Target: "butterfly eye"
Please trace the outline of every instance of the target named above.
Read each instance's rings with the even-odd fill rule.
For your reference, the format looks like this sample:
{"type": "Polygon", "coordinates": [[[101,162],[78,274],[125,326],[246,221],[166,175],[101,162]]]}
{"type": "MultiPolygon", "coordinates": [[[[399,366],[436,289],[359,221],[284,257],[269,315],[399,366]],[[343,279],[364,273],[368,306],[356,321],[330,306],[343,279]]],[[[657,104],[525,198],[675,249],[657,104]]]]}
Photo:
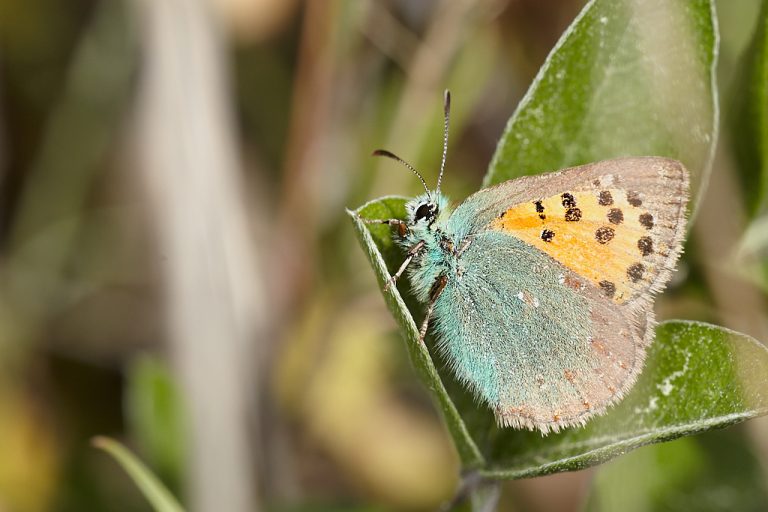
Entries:
{"type": "Polygon", "coordinates": [[[425,203],[420,205],[417,209],[415,213],[415,223],[422,219],[427,218],[432,216],[433,212],[433,207],[430,203],[425,203]]]}

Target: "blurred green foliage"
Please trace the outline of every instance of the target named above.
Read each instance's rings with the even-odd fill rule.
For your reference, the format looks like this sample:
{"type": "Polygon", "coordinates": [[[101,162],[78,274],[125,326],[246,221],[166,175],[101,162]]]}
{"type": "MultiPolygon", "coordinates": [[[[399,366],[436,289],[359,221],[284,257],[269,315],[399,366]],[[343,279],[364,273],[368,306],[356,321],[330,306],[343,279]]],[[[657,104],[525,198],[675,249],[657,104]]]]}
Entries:
{"type": "Polygon", "coordinates": [[[139,445],[143,447],[146,459],[151,465],[160,479],[176,494],[180,494],[189,446],[184,426],[188,420],[184,410],[180,394],[169,368],[161,360],[146,354],[137,357],[128,368],[124,401],[125,413],[129,426],[139,445]]]}

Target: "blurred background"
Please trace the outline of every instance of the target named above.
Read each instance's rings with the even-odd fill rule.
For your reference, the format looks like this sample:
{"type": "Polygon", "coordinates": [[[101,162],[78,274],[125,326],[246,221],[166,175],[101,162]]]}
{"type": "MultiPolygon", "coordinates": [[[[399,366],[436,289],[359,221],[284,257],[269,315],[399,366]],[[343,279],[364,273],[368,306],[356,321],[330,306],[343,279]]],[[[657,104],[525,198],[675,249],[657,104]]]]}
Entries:
{"type": "MultiPolygon", "coordinates": [[[[441,151],[442,90],[453,92],[452,134],[444,190],[457,201],[478,188],[504,125],[553,45],[584,4],[576,0],[207,0],[0,0],[0,511],[149,510],[145,500],[115,462],[89,445],[93,435],[109,435],[127,443],[191,510],[431,510],[452,495],[458,481],[458,459],[426,391],[421,388],[344,210],[384,194],[418,194],[420,185],[408,171],[368,156],[382,146],[410,161],[434,184],[441,151]]],[[[768,340],[765,291],[730,262],[749,223],[728,145],[729,131],[723,128],[708,198],[704,201],[678,276],[657,307],[658,317],[707,320],[768,340]]],[[[501,510],[580,510],[588,495],[595,469],[504,485],[501,510]]],[[[759,0],[717,1],[722,39],[718,72],[726,122],[732,75],[751,36],[760,6],[759,0]]],[[[768,428],[754,422],[700,438],[729,448],[734,468],[745,469],[756,488],[765,489],[768,428]]],[[[648,447],[637,452],[643,472],[615,466],[632,480],[649,478],[657,461],[648,447]]],[[[693,440],[671,443],[684,468],[693,440]]]]}

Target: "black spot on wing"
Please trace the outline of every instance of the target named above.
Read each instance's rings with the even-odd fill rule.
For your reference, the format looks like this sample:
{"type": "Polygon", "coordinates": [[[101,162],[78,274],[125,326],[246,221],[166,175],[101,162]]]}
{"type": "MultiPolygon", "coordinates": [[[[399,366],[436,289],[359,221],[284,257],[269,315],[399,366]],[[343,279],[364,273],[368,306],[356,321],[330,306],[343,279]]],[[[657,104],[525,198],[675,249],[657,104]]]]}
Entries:
{"type": "Polygon", "coordinates": [[[561,199],[562,197],[562,205],[567,209],[572,208],[576,206],[576,202],[572,194],[567,192],[562,194],[561,199]]]}
{"type": "Polygon", "coordinates": [[[571,207],[566,210],[565,215],[565,220],[569,222],[577,222],[582,218],[582,213],[580,209],[575,207],[571,207]]]}
{"type": "Polygon", "coordinates": [[[648,256],[654,252],[653,244],[653,240],[649,237],[645,236],[640,238],[637,243],[637,246],[643,256],[648,256]]]}
{"type": "Polygon", "coordinates": [[[635,283],[642,279],[645,271],[645,267],[640,263],[636,263],[629,266],[627,270],[627,274],[631,281],[635,283]]]}
{"type": "Polygon", "coordinates": [[[613,200],[612,195],[610,191],[604,190],[599,193],[598,200],[599,204],[603,206],[609,206],[613,204],[613,200]]]}
{"type": "Polygon", "coordinates": [[[615,295],[616,289],[615,283],[605,280],[599,282],[599,285],[604,294],[611,299],[615,295]]]}
{"type": "Polygon", "coordinates": [[[607,218],[610,223],[617,225],[623,222],[624,218],[622,210],[618,208],[611,208],[607,215],[607,218]]]}
{"type": "Polygon", "coordinates": [[[595,239],[601,244],[606,244],[612,240],[615,236],[615,232],[613,228],[606,226],[598,228],[595,232],[595,239]]]}
{"type": "Polygon", "coordinates": [[[653,228],[654,226],[654,217],[649,213],[644,213],[639,216],[639,221],[645,228],[649,230],[653,228]]]}

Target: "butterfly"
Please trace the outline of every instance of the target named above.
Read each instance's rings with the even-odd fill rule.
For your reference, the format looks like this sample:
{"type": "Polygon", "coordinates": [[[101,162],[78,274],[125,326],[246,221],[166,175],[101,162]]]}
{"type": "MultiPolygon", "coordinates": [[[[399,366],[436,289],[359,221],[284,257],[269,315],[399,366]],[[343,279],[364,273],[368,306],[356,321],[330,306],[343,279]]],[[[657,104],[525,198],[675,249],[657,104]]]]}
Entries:
{"type": "Polygon", "coordinates": [[[427,307],[420,331],[421,343],[432,325],[438,348],[457,377],[492,409],[500,426],[537,429],[543,434],[583,424],[623,398],[636,381],[654,335],[653,296],[664,288],[680,255],[685,232],[689,182],[688,172],[679,161],[658,157],[617,158],[509,181],[478,191],[454,208],[439,190],[446,162],[451,94],[446,90],[444,104],[444,135],[442,161],[435,191],[430,190],[418,170],[389,151],[377,150],[374,155],[392,158],[409,168],[420,180],[426,192],[406,203],[406,219],[365,219],[369,223],[382,223],[395,227],[393,238],[405,251],[405,261],[386,283],[389,288],[407,270],[413,293],[427,307]]]}

